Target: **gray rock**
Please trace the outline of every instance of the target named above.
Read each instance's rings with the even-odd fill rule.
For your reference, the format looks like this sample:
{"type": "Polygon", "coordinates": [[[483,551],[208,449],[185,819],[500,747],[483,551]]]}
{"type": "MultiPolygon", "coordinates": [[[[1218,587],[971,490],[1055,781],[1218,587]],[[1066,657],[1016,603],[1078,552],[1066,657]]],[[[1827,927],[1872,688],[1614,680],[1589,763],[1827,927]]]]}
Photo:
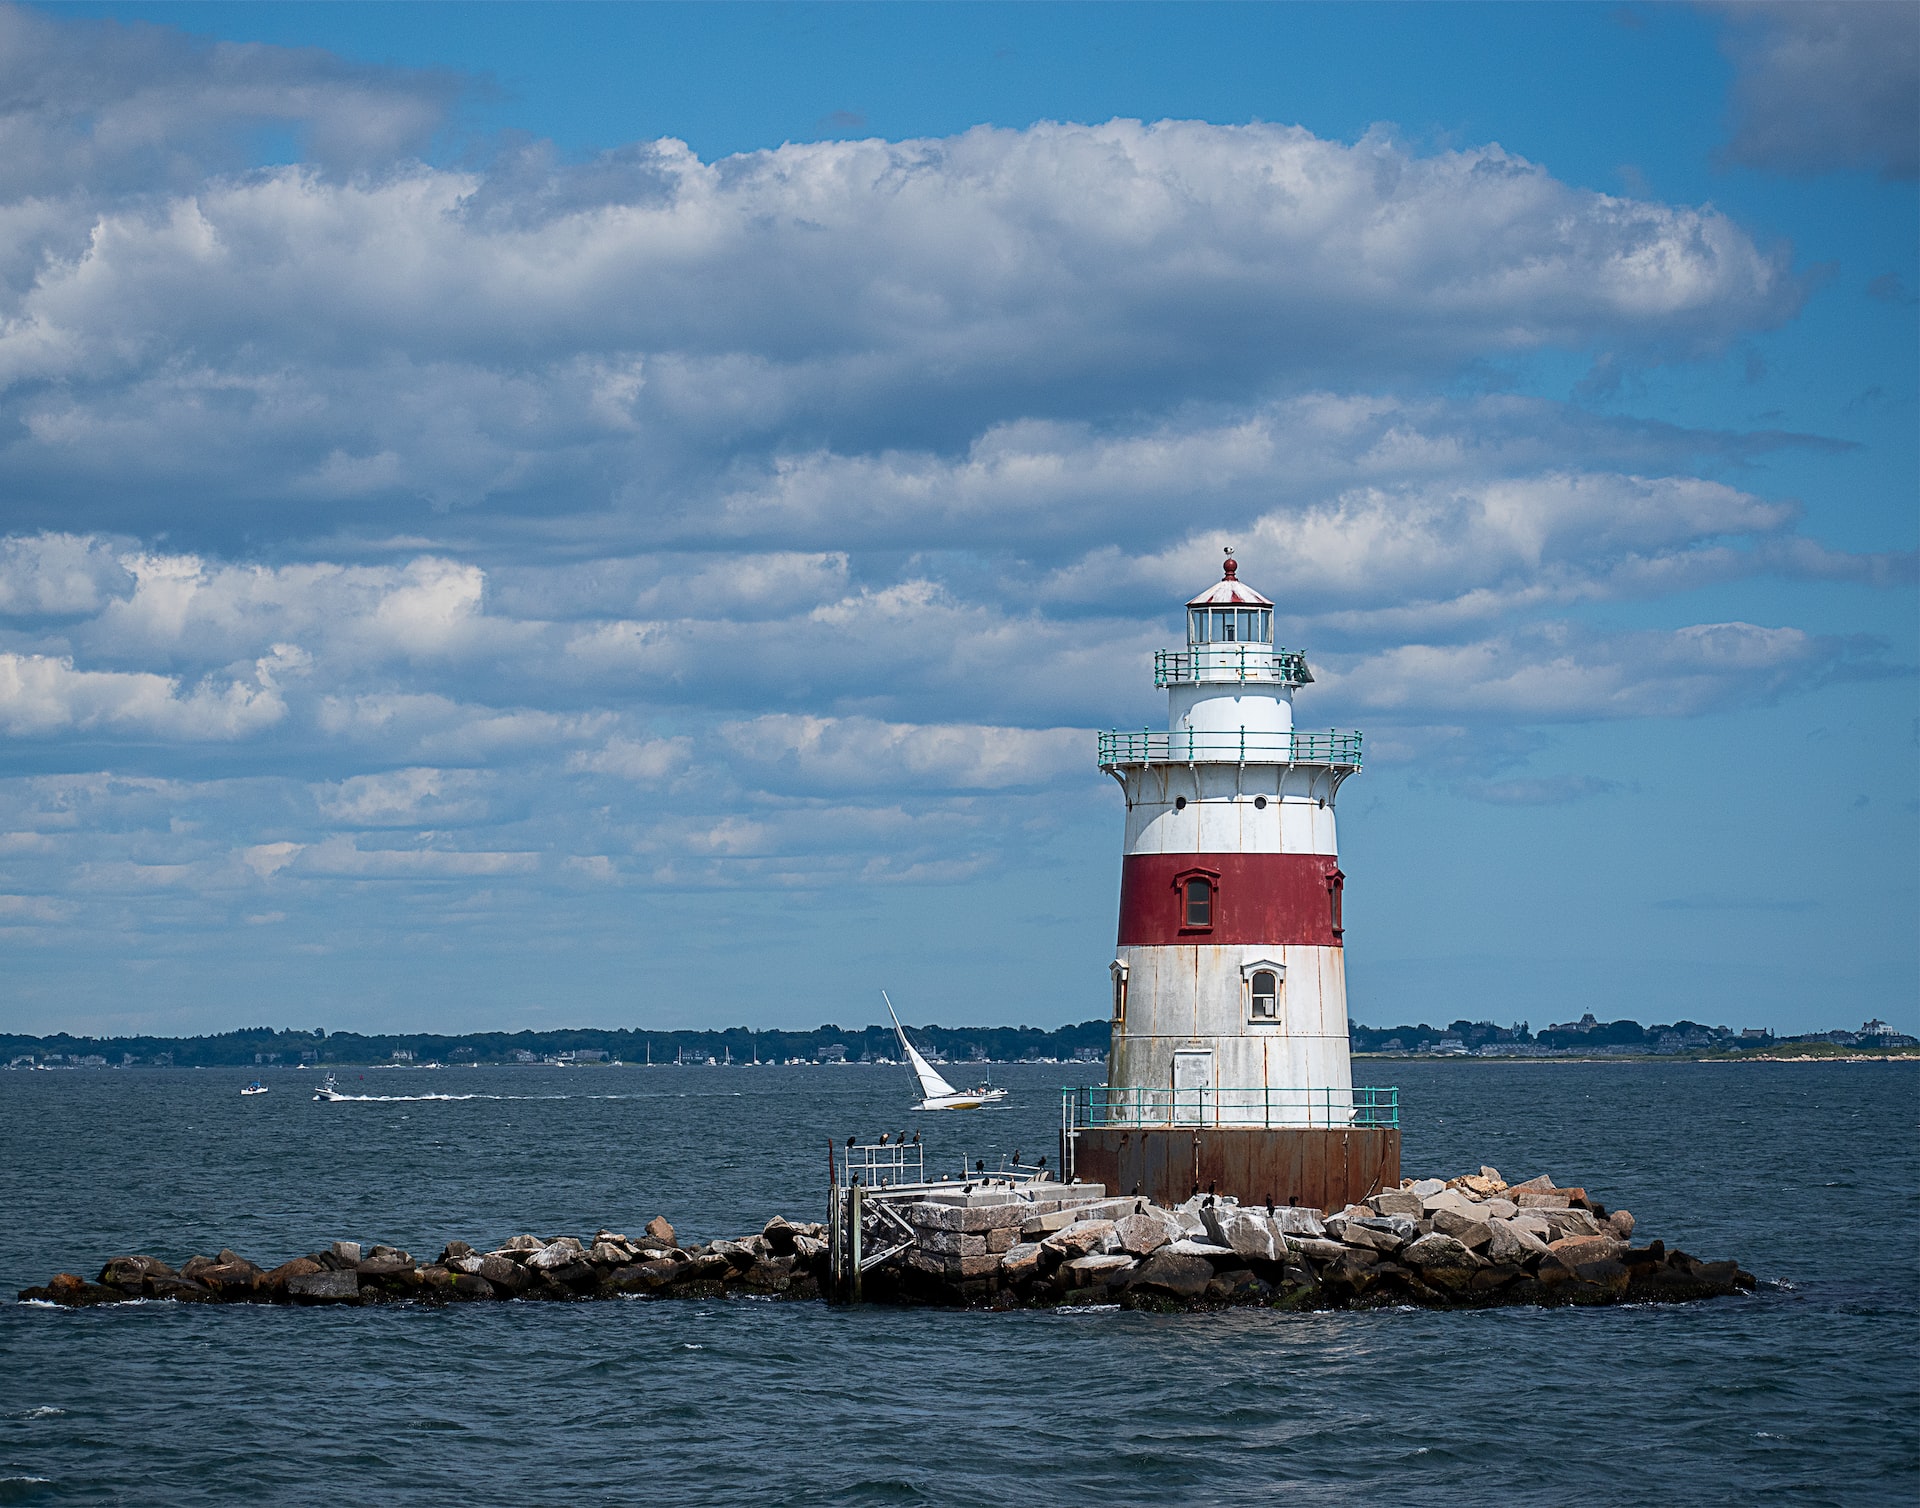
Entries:
{"type": "Polygon", "coordinates": [[[1409,1191],[1419,1199],[1424,1200],[1444,1190],[1446,1185],[1444,1180],[1430,1178],[1417,1181],[1410,1185],[1409,1191]]]}
{"type": "Polygon", "coordinates": [[[1079,1221],[1048,1237],[1042,1244],[1069,1260],[1090,1254],[1097,1250],[1114,1231],[1116,1223],[1106,1220],[1079,1221]]]}
{"type": "Polygon", "coordinates": [[[1095,1254],[1075,1259],[1064,1264],[1065,1269],[1080,1276],[1081,1281],[1116,1273],[1135,1264],[1133,1258],[1121,1253],[1109,1254],[1095,1254]]]}
{"type": "Polygon", "coordinates": [[[507,1292],[516,1292],[525,1287],[530,1280],[528,1273],[519,1263],[499,1254],[490,1254],[480,1259],[477,1273],[497,1289],[507,1292]]]}
{"type": "Polygon", "coordinates": [[[544,1249],[548,1243],[540,1238],[529,1234],[524,1234],[510,1238],[496,1250],[507,1253],[516,1252],[534,1253],[544,1249]]]}
{"type": "Polygon", "coordinates": [[[1588,1211],[1572,1209],[1559,1210],[1545,1210],[1540,1212],[1553,1233],[1553,1240],[1571,1236],[1597,1235],[1602,1233],[1602,1226],[1588,1211]]]}
{"type": "Polygon", "coordinates": [[[1323,1238],[1299,1237],[1288,1236],[1286,1243],[1290,1252],[1321,1262],[1334,1262],[1340,1260],[1348,1249],[1337,1241],[1323,1238]]]}
{"type": "MultiPolygon", "coordinates": [[[[358,1299],[359,1277],[354,1269],[339,1269],[302,1274],[289,1278],[286,1289],[290,1296],[305,1302],[334,1302],[358,1299]]],[[[356,1243],[335,1243],[350,1246],[356,1243]]]]}
{"type": "Polygon", "coordinates": [[[1378,1215],[1397,1215],[1418,1219],[1423,1213],[1422,1197],[1410,1190],[1390,1190],[1369,1197],[1365,1203],[1378,1215]]]}
{"type": "Polygon", "coordinates": [[[1510,1184],[1506,1191],[1508,1199],[1516,1199],[1520,1193],[1545,1192],[1553,1190],[1555,1186],[1551,1178],[1545,1174],[1540,1174],[1516,1184],[1510,1184]]]}
{"type": "Polygon", "coordinates": [[[1284,1236],[1322,1237],[1325,1233],[1323,1211],[1309,1207],[1279,1206],[1273,1212],[1271,1217],[1274,1222],[1277,1234],[1284,1236]]]}
{"type": "Polygon", "coordinates": [[[1555,1237],[1551,1225],[1541,1216],[1532,1212],[1523,1211],[1510,1219],[1509,1223],[1517,1230],[1523,1230],[1544,1244],[1555,1237]]]}
{"type": "Polygon", "coordinates": [[[999,1272],[1007,1281],[1020,1282],[1037,1275],[1040,1266],[1041,1246],[1036,1242],[1023,1242],[1014,1246],[1000,1259],[999,1272]]]}
{"type": "Polygon", "coordinates": [[[1197,1212],[1183,1208],[1172,1211],[1174,1219],[1185,1235],[1192,1237],[1204,1237],[1206,1233],[1206,1225],[1197,1212]]]}
{"type": "Polygon", "coordinates": [[[354,1241],[334,1241],[328,1249],[331,1254],[345,1263],[356,1265],[362,1260],[362,1244],[354,1241]]]}
{"type": "Polygon", "coordinates": [[[1433,1214],[1433,1227],[1435,1231],[1453,1237],[1471,1250],[1479,1250],[1488,1246],[1491,1239],[1490,1221],[1461,1214],[1451,1209],[1439,1209],[1433,1214]]]}
{"type": "Polygon", "coordinates": [[[1448,1209],[1471,1218],[1482,1218],[1482,1212],[1477,1201],[1459,1190],[1444,1188],[1434,1194],[1422,1199],[1423,1212],[1430,1217],[1440,1209],[1448,1209]]]}
{"type": "Polygon", "coordinates": [[[534,1252],[526,1261],[526,1266],[531,1269],[545,1272],[554,1271],[580,1261],[585,1256],[580,1242],[573,1237],[562,1237],[534,1252]]]}
{"type": "Polygon", "coordinates": [[[1488,1222],[1489,1241],[1485,1254],[1490,1261],[1503,1264],[1519,1264],[1547,1252],[1547,1246],[1537,1235],[1509,1220],[1495,1219],[1488,1222]]]}
{"type": "Polygon", "coordinates": [[[1223,1246],[1245,1259],[1271,1261],[1276,1259],[1276,1239],[1272,1226],[1264,1216],[1247,1211],[1232,1211],[1228,1218],[1211,1222],[1216,1233],[1216,1244],[1223,1246]]]}
{"type": "Polygon", "coordinates": [[[1481,1208],[1483,1214],[1490,1218],[1510,1218],[1519,1211],[1517,1205],[1510,1200],[1495,1194],[1482,1201],[1481,1208]]]}
{"type": "Polygon", "coordinates": [[[1203,1295],[1214,1276],[1214,1266],[1205,1257],[1181,1252],[1173,1246],[1165,1246],[1147,1258],[1132,1275],[1129,1286],[1134,1289],[1149,1289],[1163,1291],[1179,1297],[1194,1298],[1203,1295]]]}
{"type": "Polygon", "coordinates": [[[1421,1268],[1450,1268],[1471,1270],[1481,1265],[1481,1261],[1458,1240],[1451,1236],[1435,1233],[1421,1238],[1405,1247],[1399,1256],[1404,1263],[1421,1268]]]}
{"type": "Polygon", "coordinates": [[[1398,1251],[1407,1243],[1388,1232],[1375,1230],[1361,1225],[1357,1222],[1349,1222],[1339,1238],[1346,1247],[1359,1249],[1390,1255],[1398,1251]]]}
{"type": "Polygon", "coordinates": [[[1156,1255],[1167,1253],[1205,1258],[1230,1257],[1234,1255],[1231,1248],[1209,1242],[1186,1238],[1163,1246],[1156,1255]]]}
{"type": "Polygon", "coordinates": [[[1126,1216],[1115,1224],[1114,1235],[1120,1250],[1143,1258],[1173,1240],[1179,1239],[1181,1230],[1171,1217],[1155,1208],[1146,1212],[1126,1216]]]}
{"type": "Polygon", "coordinates": [[[1607,1225],[1609,1233],[1623,1241],[1630,1240],[1636,1224],[1634,1216],[1627,1210],[1614,1210],[1608,1218],[1607,1225]]]}

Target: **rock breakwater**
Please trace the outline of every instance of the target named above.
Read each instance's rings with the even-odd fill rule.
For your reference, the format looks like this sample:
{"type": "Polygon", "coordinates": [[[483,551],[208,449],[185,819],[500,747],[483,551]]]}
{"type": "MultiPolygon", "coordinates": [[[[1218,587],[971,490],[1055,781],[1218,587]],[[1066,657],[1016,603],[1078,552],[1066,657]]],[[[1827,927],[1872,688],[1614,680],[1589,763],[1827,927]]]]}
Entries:
{"type": "MultiPolygon", "coordinates": [[[[1300,1310],[1405,1306],[1444,1308],[1690,1301],[1752,1288],[1755,1280],[1732,1261],[1702,1261],[1657,1240],[1635,1246],[1635,1218],[1542,1175],[1511,1185],[1490,1167],[1460,1178],[1411,1180],[1338,1211],[1256,1207],[1201,1194],[1171,1209],[1092,1185],[994,1179],[864,1191],[864,1201],[836,1201],[840,1220],[859,1208],[867,1265],[858,1288],[863,1299],[887,1303],[1002,1308],[1108,1303],[1159,1310],[1255,1305],[1300,1310]]],[[[797,1301],[850,1294],[852,1231],[774,1218],[752,1236],[683,1245],[663,1218],[635,1238],[603,1228],[589,1238],[518,1235],[485,1252],[455,1240],[427,1264],[394,1247],[342,1241],[267,1269],[227,1249],[174,1266],[149,1255],[114,1256],[92,1280],[66,1272],[19,1298],[75,1306],[157,1299],[202,1303],[360,1304],[756,1296],[797,1301]]]]}

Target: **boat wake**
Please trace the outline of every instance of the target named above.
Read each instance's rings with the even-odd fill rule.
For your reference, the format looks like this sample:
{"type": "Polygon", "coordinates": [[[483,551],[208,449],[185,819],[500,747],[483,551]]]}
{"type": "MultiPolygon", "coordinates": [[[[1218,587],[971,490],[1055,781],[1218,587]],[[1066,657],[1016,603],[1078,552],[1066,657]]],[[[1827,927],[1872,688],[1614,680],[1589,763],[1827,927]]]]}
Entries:
{"type": "Polygon", "coordinates": [[[704,1098],[743,1098],[742,1091],[704,1093],[508,1095],[479,1093],[467,1094],[432,1093],[415,1095],[347,1094],[336,1089],[323,1095],[315,1094],[316,1101],[331,1103],[348,1102],[373,1103],[410,1103],[444,1101],[538,1102],[575,1100],[592,1101],[611,1101],[704,1098]]]}

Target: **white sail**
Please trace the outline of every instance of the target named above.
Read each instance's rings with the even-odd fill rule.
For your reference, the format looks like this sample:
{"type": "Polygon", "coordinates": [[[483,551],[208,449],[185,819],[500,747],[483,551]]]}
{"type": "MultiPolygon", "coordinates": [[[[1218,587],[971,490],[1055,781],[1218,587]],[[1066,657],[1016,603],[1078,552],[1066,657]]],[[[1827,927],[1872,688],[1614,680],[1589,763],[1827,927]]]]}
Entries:
{"type": "Polygon", "coordinates": [[[924,1101],[954,1096],[958,1093],[915,1048],[907,1037],[888,996],[883,989],[883,999],[886,1003],[902,1048],[916,1076],[924,1101]]]}

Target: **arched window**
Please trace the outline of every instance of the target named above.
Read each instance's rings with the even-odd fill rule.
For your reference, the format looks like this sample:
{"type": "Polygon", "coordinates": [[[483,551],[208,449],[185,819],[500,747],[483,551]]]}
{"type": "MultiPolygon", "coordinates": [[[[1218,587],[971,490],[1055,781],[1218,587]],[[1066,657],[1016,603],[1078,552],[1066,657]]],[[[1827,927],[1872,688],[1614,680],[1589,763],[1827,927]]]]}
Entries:
{"type": "Polygon", "coordinates": [[[1251,977],[1251,1014],[1253,1018],[1269,1020],[1277,1018],[1278,978],[1272,970],[1256,970],[1251,977]]]}
{"type": "Polygon", "coordinates": [[[1189,928],[1211,928],[1213,920],[1214,890],[1212,882],[1205,877],[1192,877],[1185,882],[1183,915],[1184,925],[1189,928]]]}
{"type": "Polygon", "coordinates": [[[1127,1005],[1129,968],[1125,963],[1117,960],[1110,965],[1113,984],[1113,1025],[1117,1028],[1124,1028],[1127,1005]]]}

